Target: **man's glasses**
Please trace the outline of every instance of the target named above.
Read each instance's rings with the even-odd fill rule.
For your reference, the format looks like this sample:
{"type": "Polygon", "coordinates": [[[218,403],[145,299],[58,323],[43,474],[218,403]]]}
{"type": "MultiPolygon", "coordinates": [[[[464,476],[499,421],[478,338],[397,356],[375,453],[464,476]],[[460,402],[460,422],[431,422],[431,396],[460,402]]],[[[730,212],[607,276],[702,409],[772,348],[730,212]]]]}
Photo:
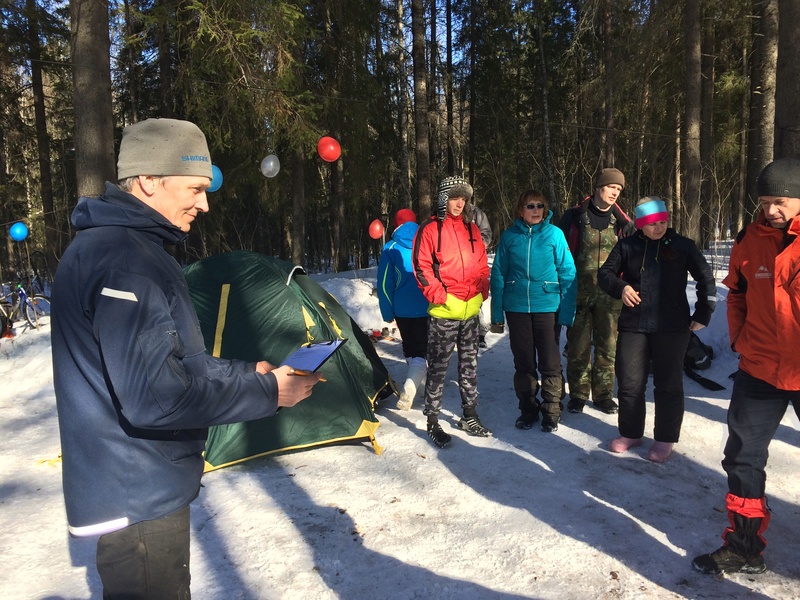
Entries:
{"type": "Polygon", "coordinates": [[[538,209],[540,210],[544,208],[545,205],[542,203],[538,203],[536,204],[528,204],[524,207],[529,210],[538,209]]]}

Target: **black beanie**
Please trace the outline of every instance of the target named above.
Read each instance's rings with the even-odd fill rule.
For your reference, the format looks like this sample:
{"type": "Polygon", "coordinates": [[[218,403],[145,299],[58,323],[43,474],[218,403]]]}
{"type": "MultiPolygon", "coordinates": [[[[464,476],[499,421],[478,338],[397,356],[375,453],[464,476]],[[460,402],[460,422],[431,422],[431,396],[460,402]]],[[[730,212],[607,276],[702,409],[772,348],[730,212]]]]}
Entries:
{"type": "Polygon", "coordinates": [[[759,175],[757,181],[757,196],[770,196],[792,198],[800,198],[800,159],[785,157],[776,160],[766,166],[759,175]]]}

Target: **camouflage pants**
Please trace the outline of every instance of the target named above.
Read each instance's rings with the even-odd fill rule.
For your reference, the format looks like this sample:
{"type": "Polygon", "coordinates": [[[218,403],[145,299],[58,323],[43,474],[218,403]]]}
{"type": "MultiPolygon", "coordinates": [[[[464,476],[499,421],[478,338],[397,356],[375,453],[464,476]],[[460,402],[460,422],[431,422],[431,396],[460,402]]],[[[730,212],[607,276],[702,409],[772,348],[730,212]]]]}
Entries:
{"type": "Polygon", "coordinates": [[[622,306],[621,300],[614,299],[596,288],[588,298],[578,298],[574,323],[567,333],[568,354],[567,367],[567,378],[571,399],[587,401],[590,394],[595,402],[613,398],[614,390],[615,366],[617,334],[617,322],[622,306]],[[592,345],[595,351],[592,357],[592,345]]]}
{"type": "Polygon", "coordinates": [[[425,391],[425,404],[424,415],[435,418],[441,409],[443,391],[447,371],[454,347],[458,347],[458,382],[461,398],[462,409],[465,413],[474,412],[478,402],[477,379],[478,331],[478,316],[463,321],[435,318],[430,319],[428,334],[428,367],[425,391]]]}

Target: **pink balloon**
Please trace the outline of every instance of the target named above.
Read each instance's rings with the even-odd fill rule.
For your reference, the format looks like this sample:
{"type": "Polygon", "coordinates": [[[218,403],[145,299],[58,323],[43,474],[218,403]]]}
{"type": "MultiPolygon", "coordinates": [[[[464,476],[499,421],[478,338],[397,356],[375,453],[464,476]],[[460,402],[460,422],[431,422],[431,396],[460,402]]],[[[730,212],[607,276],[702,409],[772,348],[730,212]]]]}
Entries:
{"type": "Polygon", "coordinates": [[[341,148],[339,142],[335,139],[329,136],[325,136],[319,139],[317,148],[318,153],[323,160],[327,162],[335,162],[341,156],[341,148]]]}
{"type": "Polygon", "coordinates": [[[371,222],[368,229],[370,237],[377,240],[381,238],[384,233],[384,225],[380,219],[376,219],[371,222]]]}

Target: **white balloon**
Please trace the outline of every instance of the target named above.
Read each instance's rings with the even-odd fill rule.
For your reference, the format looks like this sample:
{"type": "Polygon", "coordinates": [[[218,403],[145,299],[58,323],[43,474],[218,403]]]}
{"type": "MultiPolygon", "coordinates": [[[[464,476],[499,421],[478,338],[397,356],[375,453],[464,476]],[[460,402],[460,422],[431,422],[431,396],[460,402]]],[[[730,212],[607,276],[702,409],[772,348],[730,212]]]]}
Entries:
{"type": "Polygon", "coordinates": [[[280,162],[277,156],[271,153],[262,160],[260,165],[260,169],[263,175],[269,178],[275,177],[279,173],[280,169],[280,162]]]}

